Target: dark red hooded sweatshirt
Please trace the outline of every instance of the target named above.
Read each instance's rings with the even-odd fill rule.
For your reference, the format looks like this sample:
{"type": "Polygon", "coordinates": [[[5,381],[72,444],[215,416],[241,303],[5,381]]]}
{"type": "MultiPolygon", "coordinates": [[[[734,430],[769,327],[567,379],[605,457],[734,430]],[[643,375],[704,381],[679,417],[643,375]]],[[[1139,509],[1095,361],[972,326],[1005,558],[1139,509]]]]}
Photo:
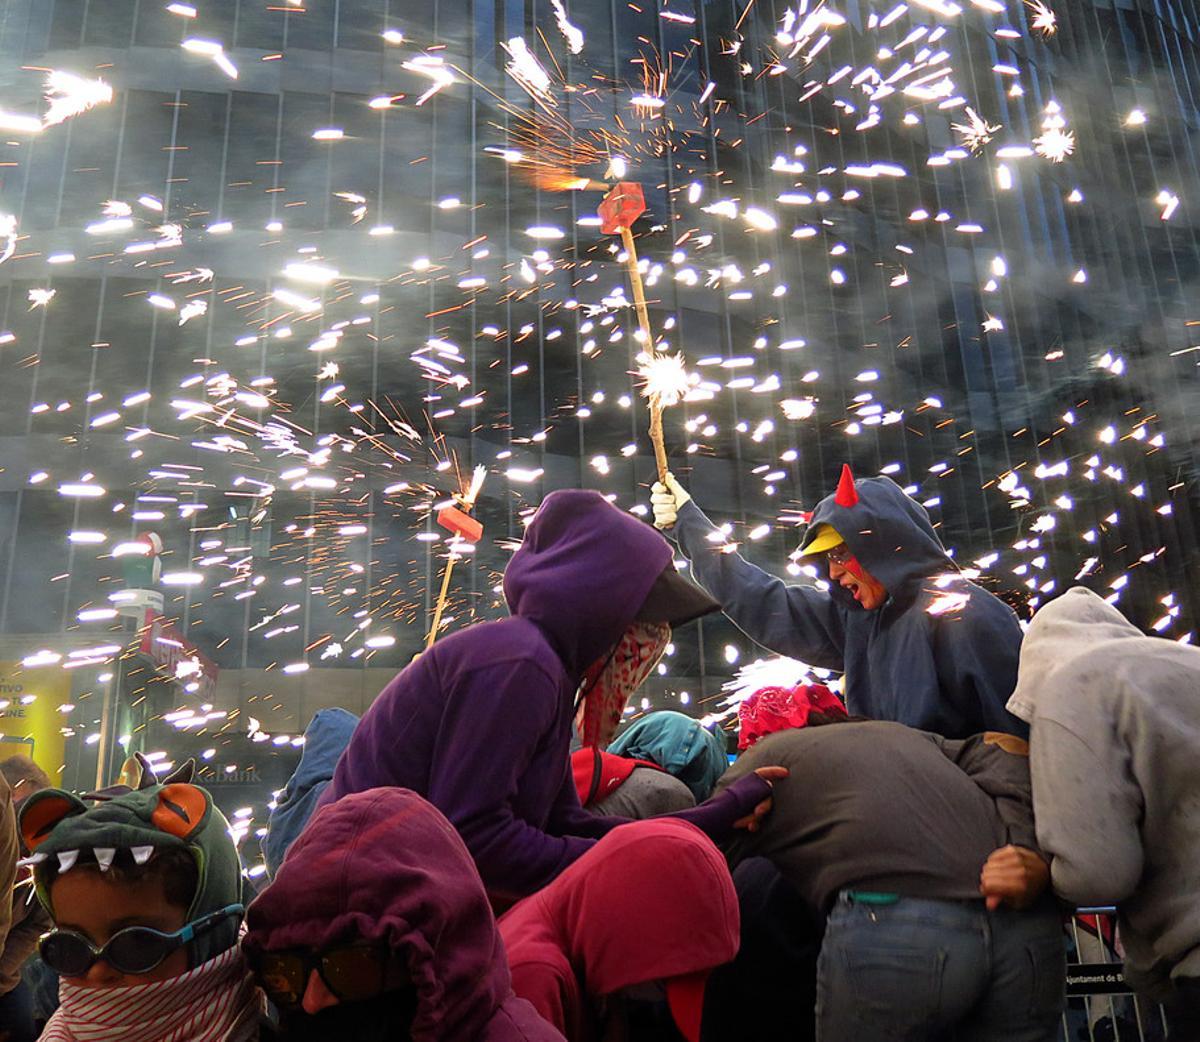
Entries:
{"type": "Polygon", "coordinates": [[[738,950],[740,921],[736,894],[725,859],[713,843],[695,827],[679,819],[661,818],[631,823],[608,834],[543,890],[518,903],[499,920],[516,993],[527,1000],[571,1042],[592,1042],[600,1029],[597,1000],[638,984],[708,971],[734,958],[738,950]]]}
{"type": "Polygon", "coordinates": [[[386,788],[356,793],[320,810],[290,850],[273,883],[249,906],[246,947],[262,951],[301,947],[316,951],[338,942],[381,941],[402,953],[419,997],[411,1034],[412,1042],[562,1042],[561,1035],[541,1018],[527,1001],[514,996],[504,950],[483,885],[466,848],[454,829],[436,808],[409,790],[386,788]]]}

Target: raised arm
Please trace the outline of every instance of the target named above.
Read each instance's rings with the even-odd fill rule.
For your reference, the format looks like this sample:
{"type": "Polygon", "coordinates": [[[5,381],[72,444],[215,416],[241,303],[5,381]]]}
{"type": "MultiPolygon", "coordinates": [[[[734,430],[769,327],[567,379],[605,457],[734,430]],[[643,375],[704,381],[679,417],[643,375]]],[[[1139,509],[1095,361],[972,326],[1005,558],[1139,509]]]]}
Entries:
{"type": "MultiPolygon", "coordinates": [[[[997,731],[1029,739],[1029,726],[1007,711],[1006,704],[1015,686],[1022,634],[1017,618],[1008,607],[984,591],[973,588],[970,600],[961,612],[951,612],[932,618],[933,636],[940,686],[949,704],[944,713],[950,725],[935,729],[961,734],[997,731]]],[[[936,727],[932,720],[927,726],[936,727]]]]}
{"type": "Polygon", "coordinates": [[[790,585],[747,561],[735,552],[722,552],[722,539],[712,537],[718,530],[690,499],[679,508],[673,529],[669,532],[691,563],[694,578],[720,603],[724,612],[749,637],[770,650],[822,668],[840,671],[844,669],[844,631],[841,611],[828,593],[805,585],[790,585]]]}

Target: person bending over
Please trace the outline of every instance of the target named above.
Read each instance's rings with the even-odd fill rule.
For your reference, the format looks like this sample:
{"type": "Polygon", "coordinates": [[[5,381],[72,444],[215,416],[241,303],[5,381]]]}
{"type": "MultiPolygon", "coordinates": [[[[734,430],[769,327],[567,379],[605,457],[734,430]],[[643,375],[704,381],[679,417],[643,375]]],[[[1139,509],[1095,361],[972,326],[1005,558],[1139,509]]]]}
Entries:
{"type": "Polygon", "coordinates": [[[656,526],[669,530],[690,563],[695,577],[746,635],[774,652],[844,674],[847,705],[852,714],[902,723],[957,739],[991,729],[1027,738],[1028,726],[1004,708],[1015,683],[1021,631],[1014,613],[999,599],[961,576],[942,544],[925,509],[886,476],[855,480],[846,466],[837,491],[816,504],[800,552],[825,564],[831,589],[788,584],[727,549],[725,537],[714,527],[672,475],[651,490],[656,526]]]}
{"type": "MultiPolygon", "coordinates": [[[[739,927],[737,899],[725,860],[711,841],[687,822],[668,818],[633,823],[608,834],[545,889],[519,902],[499,920],[516,993],[526,998],[571,1042],[627,1037],[630,1026],[655,1018],[633,1016],[654,1010],[653,1001],[643,1006],[639,998],[652,999],[660,986],[671,1021],[688,1042],[700,1041],[707,979],[712,969],[732,959],[738,948],[739,927]]],[[[665,1024],[661,1038],[677,1037],[665,1024]]]]}
{"type": "MultiPolygon", "coordinates": [[[[791,774],[775,784],[774,811],[757,834],[736,838],[729,851],[732,860],[766,856],[811,909],[828,917],[817,966],[816,1037],[821,1042],[914,1042],[944,1035],[983,1042],[1050,1042],[1056,1037],[1065,997],[1065,950],[1059,908],[1036,884],[1008,896],[1021,908],[1004,905],[993,872],[985,872],[985,864],[996,849],[1019,845],[1037,857],[1025,742],[997,731],[956,742],[894,723],[850,719],[843,710],[814,705],[801,727],[792,726],[761,738],[728,771],[722,786],[765,763],[786,765],[791,774]]],[[[1044,891],[1047,875],[1043,862],[1039,883],[1044,891]]]]}
{"type": "Polygon", "coordinates": [[[1074,588],[1036,612],[1022,648],[1019,681],[1008,707],[1032,725],[1031,769],[1038,842],[1050,860],[1051,883],[1056,893],[1075,905],[1117,905],[1119,936],[1125,947],[1125,980],[1145,998],[1163,1003],[1173,1039],[1200,1040],[1200,649],[1142,633],[1115,608],[1090,590],[1074,588]]]}

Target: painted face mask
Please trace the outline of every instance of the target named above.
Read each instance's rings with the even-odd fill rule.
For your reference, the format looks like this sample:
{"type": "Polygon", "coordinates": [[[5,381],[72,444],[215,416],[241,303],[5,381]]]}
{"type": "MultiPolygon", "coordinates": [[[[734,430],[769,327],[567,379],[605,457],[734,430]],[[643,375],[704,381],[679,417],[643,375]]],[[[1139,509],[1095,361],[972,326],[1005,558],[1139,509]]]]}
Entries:
{"type": "Polygon", "coordinates": [[[584,746],[605,749],[615,733],[626,705],[633,694],[650,673],[661,658],[671,637],[671,627],[664,623],[639,622],[631,624],[608,657],[598,660],[587,672],[579,689],[583,702],[581,736],[584,746]]]}

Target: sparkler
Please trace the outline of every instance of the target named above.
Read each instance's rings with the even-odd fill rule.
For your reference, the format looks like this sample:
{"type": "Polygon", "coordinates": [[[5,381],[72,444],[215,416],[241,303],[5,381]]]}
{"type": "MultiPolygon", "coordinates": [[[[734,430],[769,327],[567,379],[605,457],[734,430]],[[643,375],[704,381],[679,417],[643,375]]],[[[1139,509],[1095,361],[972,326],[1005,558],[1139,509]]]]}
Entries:
{"type": "MultiPolygon", "coordinates": [[[[602,223],[601,230],[606,234],[620,234],[626,255],[626,265],[633,291],[636,313],[647,357],[646,366],[655,374],[661,369],[657,361],[655,342],[651,328],[635,243],[631,226],[646,209],[643,191],[640,185],[634,182],[619,182],[605,197],[599,208],[602,223]]],[[[654,450],[659,480],[665,482],[668,471],[668,464],[662,425],[662,415],[665,402],[661,395],[650,395],[650,435],[654,450]]]]}
{"type": "Polygon", "coordinates": [[[483,532],[483,527],[471,514],[486,477],[486,467],[476,466],[470,484],[455,497],[462,509],[451,506],[443,508],[438,515],[438,524],[452,533],[450,551],[432,621],[425,645],[427,650],[435,642],[448,596],[453,568],[458,558],[457,547],[460,538],[472,543],[478,542],[483,532]]]}

